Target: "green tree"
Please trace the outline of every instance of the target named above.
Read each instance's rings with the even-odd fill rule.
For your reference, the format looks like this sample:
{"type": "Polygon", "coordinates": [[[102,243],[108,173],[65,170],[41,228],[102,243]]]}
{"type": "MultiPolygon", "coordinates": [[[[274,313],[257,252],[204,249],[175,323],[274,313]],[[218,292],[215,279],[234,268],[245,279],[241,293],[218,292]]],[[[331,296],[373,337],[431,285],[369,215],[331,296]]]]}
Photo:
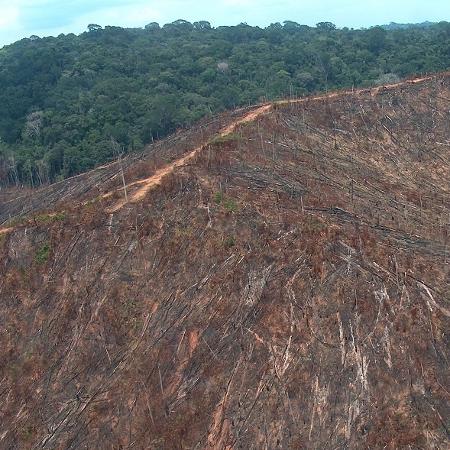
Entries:
{"type": "Polygon", "coordinates": [[[100,25],[96,24],[89,24],[87,27],[87,28],[89,32],[93,32],[101,30],[103,28],[100,25]]]}
{"type": "Polygon", "coordinates": [[[446,22],[416,26],[375,27],[367,30],[338,29],[327,21],[311,27],[291,21],[272,24],[264,29],[243,24],[214,28],[206,21],[191,22],[179,20],[161,27],[154,21],[143,29],[128,29],[90,24],[88,31],[78,36],[71,34],[50,38],[24,39],[0,50],[0,183],[37,185],[70,176],[112,159],[111,138],[126,152],[138,150],[143,146],[199,119],[225,109],[294,94],[304,95],[314,91],[380,83],[417,73],[450,69],[450,24],[446,22]]]}

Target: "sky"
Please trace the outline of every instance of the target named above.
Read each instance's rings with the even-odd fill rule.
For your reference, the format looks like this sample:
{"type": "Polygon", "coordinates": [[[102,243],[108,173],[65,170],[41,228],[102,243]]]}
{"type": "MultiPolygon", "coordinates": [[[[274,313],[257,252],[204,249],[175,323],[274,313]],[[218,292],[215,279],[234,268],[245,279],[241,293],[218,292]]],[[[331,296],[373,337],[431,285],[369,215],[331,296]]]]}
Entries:
{"type": "Polygon", "coordinates": [[[36,35],[41,37],[83,32],[90,23],[128,27],[141,27],[150,22],[158,22],[162,25],[178,19],[184,19],[193,22],[199,20],[209,20],[213,26],[226,25],[234,25],[245,22],[251,25],[267,26],[271,23],[289,20],[312,26],[321,21],[330,21],[341,27],[359,28],[392,22],[405,23],[414,23],[426,21],[450,21],[450,0],[211,0],[0,0],[0,47],[25,37],[36,35]]]}

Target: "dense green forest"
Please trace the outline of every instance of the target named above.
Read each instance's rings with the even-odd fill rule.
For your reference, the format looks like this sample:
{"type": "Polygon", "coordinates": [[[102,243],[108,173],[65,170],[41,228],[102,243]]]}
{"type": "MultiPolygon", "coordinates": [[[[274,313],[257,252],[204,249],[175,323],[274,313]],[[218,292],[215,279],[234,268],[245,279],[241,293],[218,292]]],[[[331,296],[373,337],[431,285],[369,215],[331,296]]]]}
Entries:
{"type": "Polygon", "coordinates": [[[377,27],[365,30],[338,29],[328,21],[311,28],[292,22],[276,23],[264,29],[241,24],[237,26],[212,28],[208,22],[191,23],[181,20],[162,26],[152,22],[143,29],[127,29],[89,25],[88,31],[78,36],[71,34],[45,38],[33,36],[0,49],[0,183],[38,185],[73,175],[116,157],[118,153],[141,149],[145,144],[224,109],[280,97],[305,95],[309,93],[344,87],[386,83],[408,75],[445,70],[450,67],[450,23],[444,22],[425,26],[388,29],[377,27]]]}

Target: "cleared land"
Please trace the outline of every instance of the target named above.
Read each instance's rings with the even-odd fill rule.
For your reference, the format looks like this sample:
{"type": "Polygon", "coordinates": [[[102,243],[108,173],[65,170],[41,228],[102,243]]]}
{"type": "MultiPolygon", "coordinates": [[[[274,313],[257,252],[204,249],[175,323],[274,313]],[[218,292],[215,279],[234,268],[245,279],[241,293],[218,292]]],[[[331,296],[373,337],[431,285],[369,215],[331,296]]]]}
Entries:
{"type": "Polygon", "coordinates": [[[351,92],[239,110],[177,135],[123,161],[130,202],[125,203],[120,169],[113,164],[19,198],[8,198],[1,206],[0,221],[8,231],[0,236],[0,447],[9,448],[239,448],[446,448],[448,437],[449,396],[450,242],[450,75],[445,74],[382,89],[351,92]]]}

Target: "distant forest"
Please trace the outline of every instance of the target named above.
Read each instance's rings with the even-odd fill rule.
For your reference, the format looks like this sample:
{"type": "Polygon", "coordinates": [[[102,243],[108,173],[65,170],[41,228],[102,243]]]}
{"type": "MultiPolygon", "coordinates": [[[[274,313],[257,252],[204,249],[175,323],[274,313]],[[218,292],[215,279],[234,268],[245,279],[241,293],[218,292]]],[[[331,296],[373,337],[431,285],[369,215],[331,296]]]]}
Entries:
{"type": "Polygon", "coordinates": [[[0,49],[0,185],[37,185],[69,177],[117,157],[119,153],[140,150],[147,143],[165,136],[179,128],[191,125],[200,119],[226,109],[281,97],[302,96],[314,92],[346,87],[389,83],[406,76],[450,69],[450,23],[444,22],[411,27],[376,27],[364,30],[338,29],[331,23],[323,22],[312,28],[289,21],[273,24],[264,29],[241,24],[237,26],[212,28],[207,21],[192,23],[180,20],[161,27],[154,22],[141,29],[127,29],[90,24],[87,32],[78,36],[71,34],[45,38],[33,36],[0,49]]]}

